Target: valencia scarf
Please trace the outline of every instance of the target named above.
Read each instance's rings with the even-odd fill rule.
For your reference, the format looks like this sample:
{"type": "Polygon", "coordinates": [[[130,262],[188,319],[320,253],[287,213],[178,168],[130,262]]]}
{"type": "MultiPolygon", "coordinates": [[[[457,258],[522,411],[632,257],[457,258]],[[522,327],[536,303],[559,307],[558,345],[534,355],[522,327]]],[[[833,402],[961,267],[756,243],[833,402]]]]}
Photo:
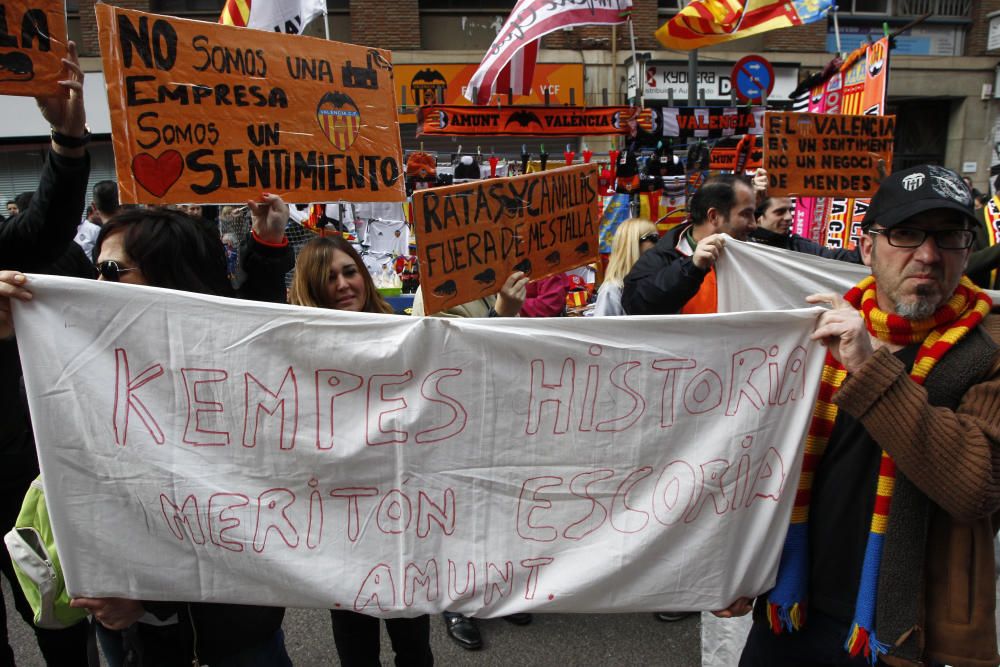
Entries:
{"type": "MultiPolygon", "coordinates": [[[[788,531],[781,555],[776,585],[768,596],[767,619],[773,632],[793,631],[802,627],[805,621],[805,605],[808,576],[808,522],[813,478],[822,458],[837,416],[837,407],[833,402],[833,396],[848,374],[828,351],[821,379],[819,394],[806,440],[801,474],[788,531]]],[[[921,386],[937,362],[971,330],[975,328],[989,311],[992,303],[988,297],[964,276],[950,300],[926,320],[913,321],[880,310],[877,305],[875,279],[870,275],[846,293],[844,299],[861,312],[869,333],[882,341],[900,345],[921,344],[909,376],[921,386]]],[[[876,638],[875,618],[880,564],[896,477],[895,462],[882,450],[874,506],[856,601],[854,618],[844,647],[853,657],[863,653],[874,665],[879,655],[887,653],[890,647],[876,638]]]]}

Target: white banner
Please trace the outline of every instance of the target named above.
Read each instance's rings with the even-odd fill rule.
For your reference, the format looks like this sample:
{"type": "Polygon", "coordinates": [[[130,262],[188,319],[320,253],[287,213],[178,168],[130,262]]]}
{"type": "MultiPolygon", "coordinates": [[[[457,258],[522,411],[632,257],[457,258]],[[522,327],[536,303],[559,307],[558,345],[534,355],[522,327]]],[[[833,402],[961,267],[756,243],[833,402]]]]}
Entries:
{"type": "MultiPolygon", "coordinates": [[[[753,243],[741,242],[727,236],[726,248],[720,256],[717,273],[718,287],[718,311],[723,313],[750,310],[778,310],[807,307],[805,296],[816,293],[830,292],[842,295],[870,273],[870,269],[866,266],[753,243]]],[[[985,290],[995,304],[1000,304],[1000,291],[985,290]]]]}
{"type": "Polygon", "coordinates": [[[250,12],[246,27],[290,34],[300,34],[312,19],[320,15],[325,14],[326,6],[325,0],[257,0],[252,3],[247,2],[250,12]]]}
{"type": "Polygon", "coordinates": [[[195,600],[351,609],[389,617],[450,609],[486,617],[525,611],[588,612],[717,609],[771,587],[796,487],[800,444],[807,428],[822,363],[822,349],[808,340],[818,310],[675,317],[454,320],[351,313],[230,300],[144,287],[31,275],[34,301],[15,304],[15,318],[48,502],[71,593],[156,600],[195,600]]]}

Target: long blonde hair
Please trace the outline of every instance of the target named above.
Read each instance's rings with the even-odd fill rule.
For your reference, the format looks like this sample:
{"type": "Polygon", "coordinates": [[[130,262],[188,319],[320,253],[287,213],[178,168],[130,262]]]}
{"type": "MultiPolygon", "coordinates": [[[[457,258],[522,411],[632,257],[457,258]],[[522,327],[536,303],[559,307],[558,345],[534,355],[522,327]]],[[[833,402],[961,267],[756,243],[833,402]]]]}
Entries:
{"type": "Polygon", "coordinates": [[[329,308],[333,307],[326,300],[325,288],[328,278],[334,251],[339,250],[352,258],[364,279],[365,289],[365,304],[362,312],[385,313],[394,313],[393,308],[385,300],[375,287],[372,277],[355,249],[341,236],[319,237],[310,241],[303,246],[296,261],[295,272],[289,295],[289,302],[294,305],[329,308]]]}
{"type": "Polygon", "coordinates": [[[620,224],[612,240],[612,250],[604,277],[605,281],[622,287],[625,278],[639,258],[640,254],[639,239],[646,234],[657,231],[656,225],[648,220],[640,218],[630,218],[620,224]]]}

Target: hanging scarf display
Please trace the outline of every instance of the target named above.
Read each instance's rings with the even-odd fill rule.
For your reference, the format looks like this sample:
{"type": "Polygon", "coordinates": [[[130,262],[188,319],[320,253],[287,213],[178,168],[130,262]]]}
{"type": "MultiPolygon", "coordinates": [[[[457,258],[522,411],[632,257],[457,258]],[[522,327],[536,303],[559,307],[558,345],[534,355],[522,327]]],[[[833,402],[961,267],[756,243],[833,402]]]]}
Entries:
{"type": "MultiPolygon", "coordinates": [[[[848,375],[843,367],[828,351],[822,375],[819,394],[806,440],[801,474],[790,523],[780,560],[776,584],[768,597],[767,618],[773,633],[801,629],[806,619],[805,606],[808,575],[808,521],[813,479],[821,461],[837,416],[837,408],[832,397],[848,375]]],[[[991,300],[964,276],[950,300],[926,320],[914,321],[881,310],[877,307],[875,278],[870,275],[846,293],[844,299],[861,312],[869,333],[881,341],[901,345],[921,344],[909,376],[921,386],[937,362],[971,330],[975,328],[990,310],[991,300]]],[[[875,620],[877,589],[882,552],[896,478],[896,467],[891,457],[884,450],[881,455],[875,502],[856,601],[854,618],[844,647],[853,657],[863,653],[874,664],[890,647],[876,638],[875,620]]]]}
{"type": "MultiPolygon", "coordinates": [[[[989,246],[993,246],[1000,242],[1000,195],[995,195],[989,199],[984,209],[984,217],[986,225],[986,236],[989,246]]],[[[989,288],[994,289],[998,286],[998,273],[997,269],[990,270],[989,288]]]]}

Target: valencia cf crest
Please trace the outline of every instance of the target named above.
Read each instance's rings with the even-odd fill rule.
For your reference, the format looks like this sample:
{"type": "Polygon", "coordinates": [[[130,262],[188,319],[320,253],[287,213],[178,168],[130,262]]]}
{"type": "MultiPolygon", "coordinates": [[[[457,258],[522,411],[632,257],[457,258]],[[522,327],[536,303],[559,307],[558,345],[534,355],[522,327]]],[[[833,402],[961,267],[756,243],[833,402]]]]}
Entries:
{"type": "Polygon", "coordinates": [[[356,104],[348,95],[338,92],[328,92],[322,98],[317,108],[316,117],[320,127],[329,140],[338,150],[347,151],[360,133],[361,123],[361,115],[356,104]]]}
{"type": "Polygon", "coordinates": [[[885,63],[885,49],[882,40],[873,43],[869,50],[867,64],[870,77],[874,77],[878,76],[884,67],[885,63]]]}

